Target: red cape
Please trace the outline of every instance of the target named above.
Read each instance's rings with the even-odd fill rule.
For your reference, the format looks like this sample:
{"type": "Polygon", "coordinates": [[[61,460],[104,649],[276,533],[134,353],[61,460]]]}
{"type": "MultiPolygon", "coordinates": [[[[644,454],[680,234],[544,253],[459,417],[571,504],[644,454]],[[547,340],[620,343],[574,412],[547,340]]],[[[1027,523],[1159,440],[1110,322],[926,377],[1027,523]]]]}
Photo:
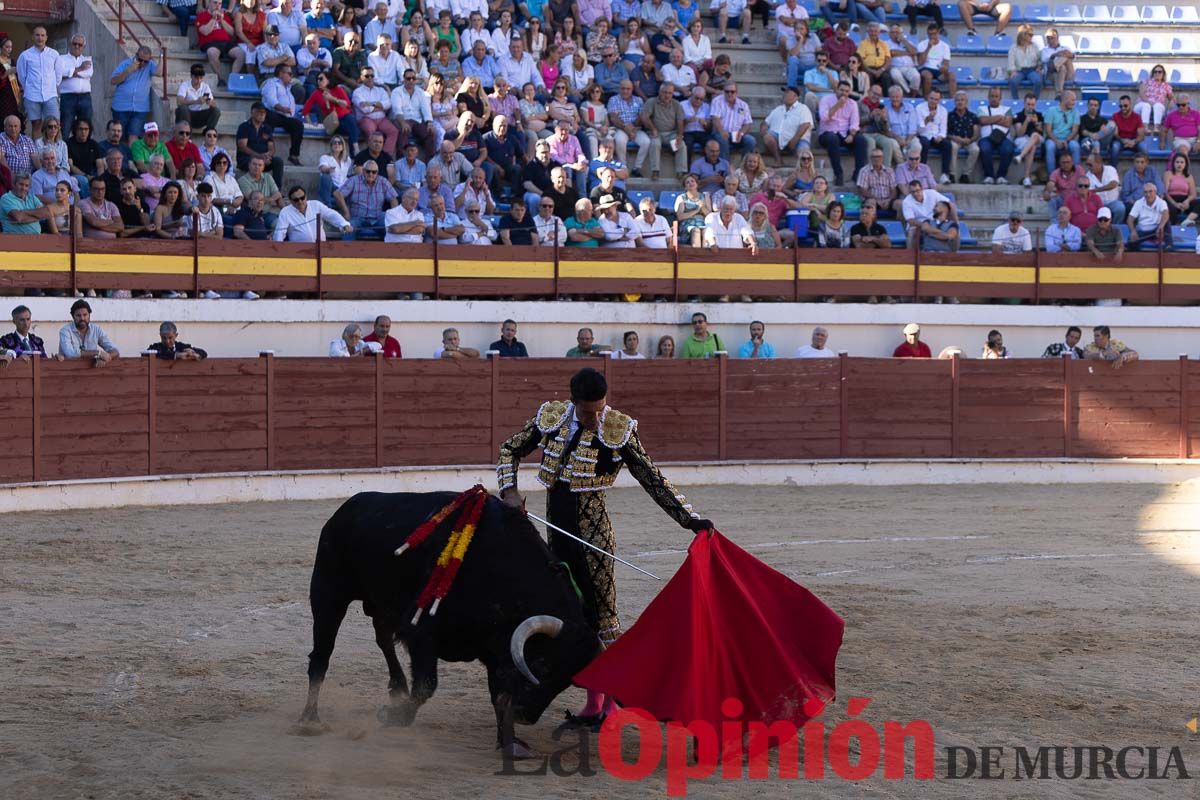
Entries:
{"type": "Polygon", "coordinates": [[[744,707],[740,720],[771,722],[788,719],[799,727],[807,718],[802,705],[807,698],[830,701],[835,693],[835,665],[845,621],[812,593],[716,533],[696,535],[685,562],[631,628],[573,679],[578,685],[613,695],[625,706],[644,709],[660,720],[675,720],[686,724],[699,719],[717,724],[729,718],[720,713],[725,698],[738,698],[744,707]]]}

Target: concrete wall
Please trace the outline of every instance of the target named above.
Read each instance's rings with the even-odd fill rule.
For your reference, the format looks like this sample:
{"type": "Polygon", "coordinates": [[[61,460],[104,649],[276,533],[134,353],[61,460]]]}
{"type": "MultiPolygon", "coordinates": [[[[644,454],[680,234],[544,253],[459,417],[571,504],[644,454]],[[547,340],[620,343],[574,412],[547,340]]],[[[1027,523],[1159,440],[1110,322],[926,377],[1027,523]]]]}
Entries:
{"type": "MultiPolygon", "coordinates": [[[[731,352],[746,341],[748,323],[759,318],[767,324],[766,337],[780,356],[790,356],[799,345],[808,343],[814,324],[830,329],[829,347],[862,356],[887,356],[902,339],[901,327],[914,320],[923,326],[922,338],[936,352],[949,345],[961,346],[969,357],[977,357],[991,328],[1000,329],[1014,357],[1038,357],[1049,343],[1061,340],[1067,325],[1083,327],[1087,343],[1094,325],[1104,324],[1145,358],[1172,359],[1185,352],[1195,357],[1200,346],[1200,317],[1194,308],[1177,307],[991,306],[750,303],[709,304],[457,301],[151,300],[92,299],[93,320],[102,325],[122,350],[132,354],[157,339],[158,322],[168,318],[179,325],[182,339],[219,356],[253,356],[263,349],[273,349],[280,356],[321,356],[348,321],[361,322],[367,330],[376,314],[388,314],[407,358],[431,357],[446,326],[458,327],[463,345],[484,349],[499,336],[499,323],[508,316],[520,322],[519,335],[534,356],[561,356],[575,344],[576,328],[586,324],[594,329],[596,341],[620,348],[622,331],[637,330],[646,354],[661,335],[674,335],[677,345],[690,333],[689,314],[702,309],[731,352]]],[[[69,318],[70,298],[8,298],[0,299],[0,321],[18,302],[31,306],[37,333],[57,348],[57,331],[69,318]]]]}

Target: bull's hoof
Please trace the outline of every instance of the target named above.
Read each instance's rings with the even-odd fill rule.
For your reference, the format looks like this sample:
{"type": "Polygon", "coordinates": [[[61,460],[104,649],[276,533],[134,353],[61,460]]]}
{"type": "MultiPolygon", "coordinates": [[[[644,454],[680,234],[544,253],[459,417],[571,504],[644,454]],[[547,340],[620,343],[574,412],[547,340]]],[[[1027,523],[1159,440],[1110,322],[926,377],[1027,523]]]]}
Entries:
{"type": "Polygon", "coordinates": [[[293,727],[291,731],[293,735],[304,736],[319,736],[331,731],[332,727],[316,718],[310,719],[301,718],[293,727]]]}
{"type": "Polygon", "coordinates": [[[403,704],[393,704],[382,706],[377,713],[377,718],[384,727],[409,727],[414,723],[417,712],[417,708],[414,704],[407,703],[403,704]]]}
{"type": "Polygon", "coordinates": [[[501,751],[504,758],[514,760],[526,760],[536,758],[537,754],[525,743],[522,740],[514,738],[513,742],[505,746],[497,746],[501,751]]]}

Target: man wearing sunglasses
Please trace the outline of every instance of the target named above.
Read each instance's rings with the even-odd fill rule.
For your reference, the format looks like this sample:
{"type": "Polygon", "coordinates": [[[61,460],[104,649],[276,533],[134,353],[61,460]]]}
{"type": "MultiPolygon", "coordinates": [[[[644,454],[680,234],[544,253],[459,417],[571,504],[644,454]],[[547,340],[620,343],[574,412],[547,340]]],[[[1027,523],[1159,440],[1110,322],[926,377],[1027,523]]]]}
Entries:
{"type": "Polygon", "coordinates": [[[272,239],[278,242],[285,241],[311,243],[319,239],[325,241],[324,223],[328,221],[338,227],[347,238],[352,238],[353,229],[350,223],[341,214],[317,200],[308,201],[306,191],[298,186],[293,186],[288,193],[289,205],[280,211],[272,239]]]}
{"type": "Polygon", "coordinates": [[[1164,148],[1180,152],[1186,155],[1196,149],[1197,140],[1200,135],[1200,112],[1190,108],[1190,99],[1188,95],[1180,94],[1175,97],[1176,109],[1167,114],[1163,122],[1165,133],[1164,148]]]}

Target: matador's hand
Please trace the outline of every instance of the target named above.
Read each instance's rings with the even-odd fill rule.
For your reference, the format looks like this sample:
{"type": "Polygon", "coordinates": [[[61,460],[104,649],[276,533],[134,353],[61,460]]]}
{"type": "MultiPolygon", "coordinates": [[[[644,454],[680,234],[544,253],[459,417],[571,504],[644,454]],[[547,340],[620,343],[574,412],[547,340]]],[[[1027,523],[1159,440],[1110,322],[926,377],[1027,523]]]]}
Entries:
{"type": "Polygon", "coordinates": [[[503,504],[509,508],[524,513],[525,509],[525,498],[514,488],[510,488],[502,492],[500,498],[503,504]]]}
{"type": "Polygon", "coordinates": [[[691,520],[690,520],[687,527],[695,533],[707,530],[714,530],[714,525],[711,520],[702,518],[696,518],[691,520]]]}

